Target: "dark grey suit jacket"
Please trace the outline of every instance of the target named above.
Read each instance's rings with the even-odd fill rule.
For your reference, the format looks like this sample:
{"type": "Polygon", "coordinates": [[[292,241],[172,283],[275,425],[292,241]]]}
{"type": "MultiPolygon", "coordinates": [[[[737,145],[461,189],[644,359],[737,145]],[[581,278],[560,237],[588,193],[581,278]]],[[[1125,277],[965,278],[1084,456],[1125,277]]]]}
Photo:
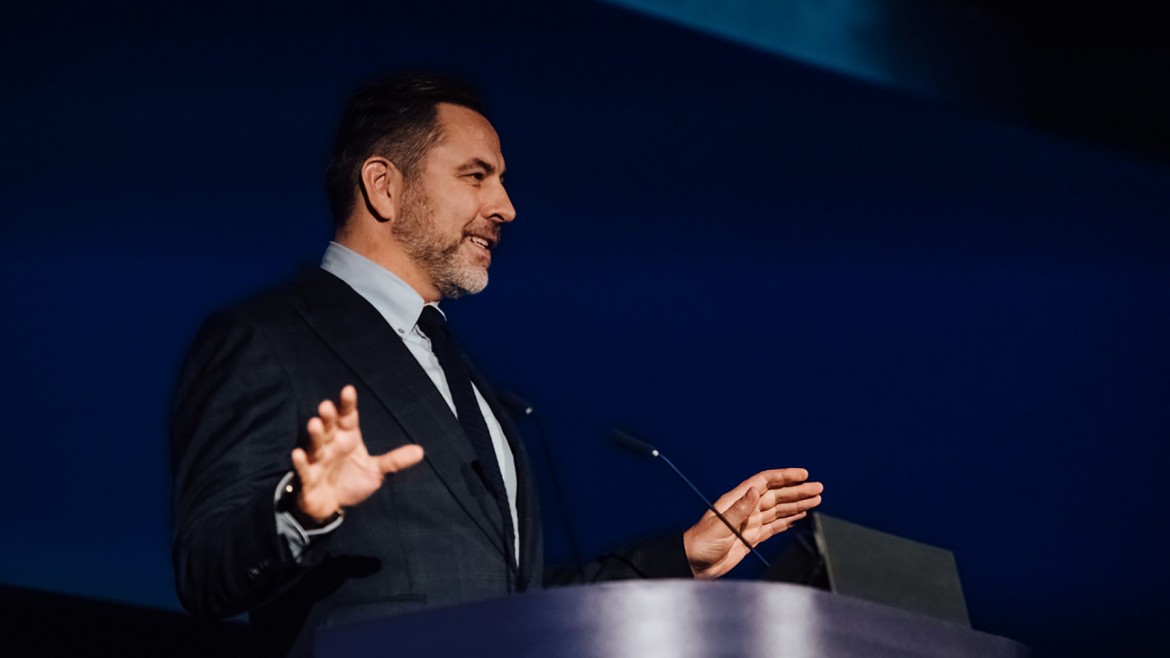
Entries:
{"type": "MultiPolygon", "coordinates": [[[[500,420],[514,452],[518,471],[519,563],[515,565],[497,504],[479,475],[476,453],[448,405],[401,340],[368,302],[332,274],[314,268],[283,288],[211,318],[202,329],[181,372],[172,417],[171,434],[175,497],[174,561],[179,599],[192,614],[220,618],[248,611],[263,653],[306,652],[315,628],[413,610],[429,605],[464,602],[539,588],[544,578],[541,527],[536,492],[523,442],[485,381],[475,382],[500,420]],[[305,427],[321,400],[335,397],[346,383],[357,387],[362,435],[372,455],[413,441],[425,448],[425,463],[390,477],[370,499],[348,511],[343,525],[314,546],[308,560],[297,565],[275,528],[274,490],[291,466],[289,452],[308,441],[305,427]]],[[[689,573],[679,536],[612,555],[579,571],[555,577],[561,582],[639,577],[686,577],[689,573]]]]}

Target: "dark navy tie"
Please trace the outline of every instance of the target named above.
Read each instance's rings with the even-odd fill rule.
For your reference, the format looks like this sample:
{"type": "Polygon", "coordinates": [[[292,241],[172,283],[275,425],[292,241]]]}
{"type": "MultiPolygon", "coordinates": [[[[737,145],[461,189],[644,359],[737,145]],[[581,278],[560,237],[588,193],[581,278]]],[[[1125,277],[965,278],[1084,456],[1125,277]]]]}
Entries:
{"type": "Polygon", "coordinates": [[[467,365],[441,312],[435,306],[425,306],[417,324],[427,336],[446,378],[452,397],[457,417],[477,454],[482,476],[490,492],[495,496],[504,524],[507,552],[509,556],[513,555],[515,534],[510,506],[500,467],[487,424],[481,412],[472,384],[467,365]]]}

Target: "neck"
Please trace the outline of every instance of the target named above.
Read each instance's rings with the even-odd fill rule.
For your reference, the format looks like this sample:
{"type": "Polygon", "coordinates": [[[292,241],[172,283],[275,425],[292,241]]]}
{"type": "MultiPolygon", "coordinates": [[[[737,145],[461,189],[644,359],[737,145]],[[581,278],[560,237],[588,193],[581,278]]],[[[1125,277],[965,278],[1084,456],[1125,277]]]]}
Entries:
{"type": "Polygon", "coordinates": [[[430,278],[406,252],[398,242],[389,237],[369,235],[362,231],[341,229],[335,234],[334,241],[362,256],[369,259],[394,274],[414,289],[427,303],[440,301],[442,296],[432,282],[430,278]]]}

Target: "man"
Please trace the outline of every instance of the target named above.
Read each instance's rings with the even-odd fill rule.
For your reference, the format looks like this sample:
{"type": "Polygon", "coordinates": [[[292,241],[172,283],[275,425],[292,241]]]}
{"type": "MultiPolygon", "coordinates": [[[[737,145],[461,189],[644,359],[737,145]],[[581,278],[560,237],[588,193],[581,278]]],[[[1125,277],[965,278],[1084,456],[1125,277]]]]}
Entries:
{"type": "MultiPolygon", "coordinates": [[[[648,577],[716,578],[735,566],[749,550],[711,513],[681,535],[604,557],[568,579],[544,572],[536,494],[523,443],[488,385],[469,368],[448,332],[437,302],[484,289],[494,248],[515,212],[503,184],[505,165],[497,136],[474,96],[458,82],[417,75],[390,79],[364,87],[352,96],[343,114],[326,180],[336,231],[319,269],[304,273],[293,284],[210,319],[197,339],[180,377],[171,429],[176,493],[175,570],[180,599],[193,614],[220,617],[247,611],[266,651],[304,653],[310,648],[314,628],[540,588],[543,582],[648,577]]],[[[752,544],[787,528],[820,501],[821,484],[808,482],[803,468],[757,473],[715,503],[752,544]]]]}

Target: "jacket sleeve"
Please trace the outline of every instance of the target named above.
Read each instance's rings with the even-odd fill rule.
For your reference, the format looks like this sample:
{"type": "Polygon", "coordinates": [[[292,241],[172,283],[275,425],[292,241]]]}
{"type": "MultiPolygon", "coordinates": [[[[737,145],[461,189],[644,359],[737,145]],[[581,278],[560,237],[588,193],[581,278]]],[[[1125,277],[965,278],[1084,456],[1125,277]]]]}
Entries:
{"type": "Polygon", "coordinates": [[[240,317],[220,316],[210,319],[199,334],[181,371],[172,411],[170,431],[174,500],[173,556],[177,591],[183,606],[195,616],[219,618],[238,614],[268,599],[295,580],[302,570],[277,530],[274,496],[278,483],[291,467],[289,454],[303,433],[289,378],[267,344],[263,328],[240,317]]]}

